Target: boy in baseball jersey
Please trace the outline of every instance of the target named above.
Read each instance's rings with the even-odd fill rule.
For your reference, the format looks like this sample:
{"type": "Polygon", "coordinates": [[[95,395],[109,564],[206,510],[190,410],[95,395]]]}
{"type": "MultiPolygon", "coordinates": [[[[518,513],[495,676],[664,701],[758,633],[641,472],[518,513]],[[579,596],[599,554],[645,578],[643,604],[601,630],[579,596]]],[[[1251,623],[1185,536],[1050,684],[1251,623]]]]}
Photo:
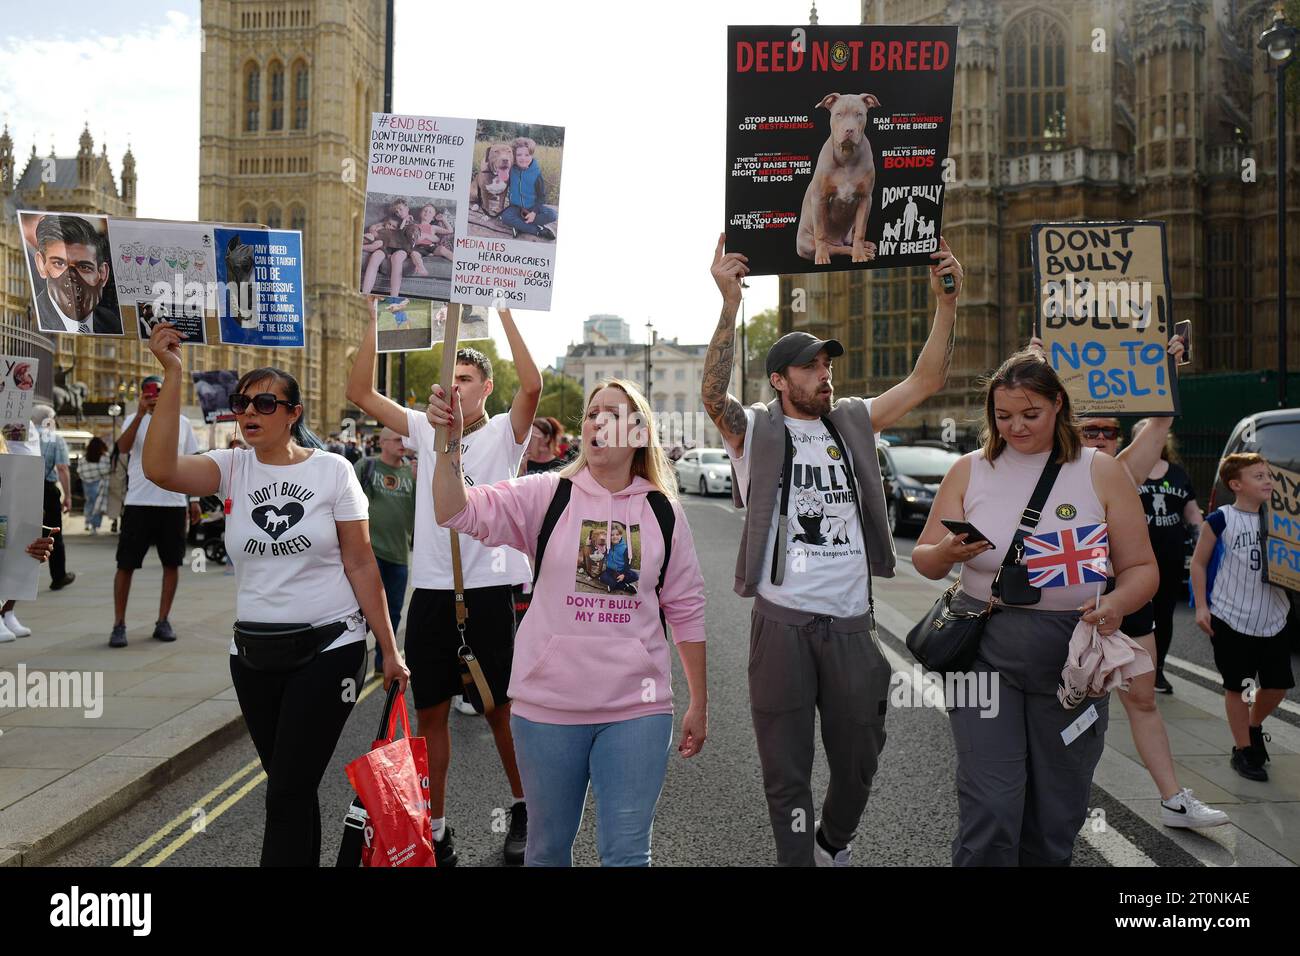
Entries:
{"type": "Polygon", "coordinates": [[[1236,496],[1235,503],[1221,507],[1206,517],[1192,560],[1191,575],[1198,627],[1211,636],[1215,662],[1223,681],[1227,719],[1234,738],[1231,767],[1245,778],[1262,781],[1269,779],[1264,764],[1268,759],[1262,722],[1276,708],[1294,683],[1285,633],[1289,602],[1283,590],[1264,581],[1261,507],[1269,498],[1273,487],[1267,462],[1256,453],[1233,453],[1221,462],[1219,476],[1236,496]]]}

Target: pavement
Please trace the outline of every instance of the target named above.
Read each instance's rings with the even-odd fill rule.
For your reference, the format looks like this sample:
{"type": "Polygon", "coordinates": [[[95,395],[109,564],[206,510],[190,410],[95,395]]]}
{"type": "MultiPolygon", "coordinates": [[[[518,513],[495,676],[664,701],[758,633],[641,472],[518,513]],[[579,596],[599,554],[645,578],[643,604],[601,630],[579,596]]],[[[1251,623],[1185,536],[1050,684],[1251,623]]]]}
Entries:
{"type": "MultiPolygon", "coordinates": [[[[12,708],[0,711],[0,865],[257,865],[262,826],[262,773],[235,703],[226,661],[235,579],[210,563],[204,571],[184,567],[172,620],[180,639],[165,645],[150,639],[161,575],[153,556],[136,576],[128,616],[130,647],[109,649],[114,537],[88,538],[69,521],[69,566],[79,577],[66,591],[51,593],[44,575],[39,600],[17,608],[34,636],[0,646],[0,670],[101,672],[105,697],[102,716],[89,718],[76,708],[12,708]]],[[[1156,698],[1167,725],[1180,782],[1232,816],[1231,825],[1195,833],[1160,827],[1158,794],[1136,755],[1120,701],[1113,701],[1105,754],[1094,778],[1093,808],[1076,844],[1075,865],[1214,866],[1300,864],[1300,706],[1269,720],[1270,782],[1246,782],[1227,767],[1231,742],[1215,680],[1180,611],[1173,657],[1166,671],[1177,692],[1156,698]]],[[[654,832],[655,862],[662,865],[770,865],[774,859],[745,686],[749,604],[731,592],[731,570],[742,517],[724,499],[686,496],[686,508],[705,570],[709,604],[710,728],[706,751],[690,761],[672,757],[654,832]]],[[[872,865],[946,866],[955,822],[954,755],[943,709],[901,702],[891,709],[889,737],[855,853],[857,862],[872,865]]],[[[485,723],[453,714],[453,755],[446,817],[456,829],[463,865],[498,864],[509,794],[485,723]]],[[[900,688],[911,687],[915,671],[901,639],[945,584],[921,578],[906,559],[912,541],[901,535],[899,575],[876,591],[882,634],[900,688]]],[[[322,784],[323,860],[331,863],[350,791],[341,767],[369,747],[382,699],[375,681],[365,687],[322,784]]],[[[590,814],[575,845],[575,864],[597,863],[590,814]]],[[[824,793],[828,770],[818,747],[813,790],[824,793]]],[[[677,666],[674,685],[684,706],[685,683],[677,666]]]]}

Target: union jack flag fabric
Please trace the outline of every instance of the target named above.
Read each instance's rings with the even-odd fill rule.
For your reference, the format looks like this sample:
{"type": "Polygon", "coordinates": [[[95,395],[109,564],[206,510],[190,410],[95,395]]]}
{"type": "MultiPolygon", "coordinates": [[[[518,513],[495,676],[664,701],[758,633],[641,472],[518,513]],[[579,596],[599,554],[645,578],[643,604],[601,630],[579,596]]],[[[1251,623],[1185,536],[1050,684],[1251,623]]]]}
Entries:
{"type": "Polygon", "coordinates": [[[1030,584],[1037,587],[1060,587],[1100,582],[1104,583],[1107,579],[1109,545],[1107,525],[1103,523],[1086,525],[1025,537],[1022,563],[1028,568],[1030,584]]]}

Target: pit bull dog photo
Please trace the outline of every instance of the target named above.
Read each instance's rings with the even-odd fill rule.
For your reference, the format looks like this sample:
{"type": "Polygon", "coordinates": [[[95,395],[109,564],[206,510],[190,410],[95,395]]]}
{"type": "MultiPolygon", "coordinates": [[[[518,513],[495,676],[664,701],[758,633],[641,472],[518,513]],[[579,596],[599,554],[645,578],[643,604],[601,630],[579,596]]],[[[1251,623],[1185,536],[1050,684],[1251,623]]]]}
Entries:
{"type": "Polygon", "coordinates": [[[490,200],[496,199],[507,188],[511,168],[514,162],[512,146],[507,143],[496,143],[489,146],[474,182],[474,201],[477,206],[487,212],[490,207],[490,200]]]}
{"type": "Polygon", "coordinates": [[[798,255],[819,265],[829,264],[833,255],[850,255],[854,263],[871,261],[876,255],[876,244],[866,240],[865,234],[872,203],[875,175],[872,151],[866,135],[867,111],[881,105],[875,94],[849,94],[829,93],[816,105],[830,112],[830,134],[819,154],[811,180],[804,196],[796,241],[798,255]]]}
{"type": "Polygon", "coordinates": [[[242,328],[258,328],[258,320],[256,307],[257,295],[253,276],[254,264],[254,251],[252,246],[244,245],[237,234],[229,239],[225,254],[226,274],[226,281],[232,287],[232,302],[231,315],[239,320],[242,328]],[[238,289],[237,294],[233,289],[238,289]]]}

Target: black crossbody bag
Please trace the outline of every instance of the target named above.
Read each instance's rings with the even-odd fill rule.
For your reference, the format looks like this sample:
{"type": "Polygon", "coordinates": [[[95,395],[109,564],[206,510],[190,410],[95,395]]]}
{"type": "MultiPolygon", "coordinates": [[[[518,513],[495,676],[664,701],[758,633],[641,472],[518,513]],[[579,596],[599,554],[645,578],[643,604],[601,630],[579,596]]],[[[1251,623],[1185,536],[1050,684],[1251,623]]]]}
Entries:
{"type": "Polygon", "coordinates": [[[261,623],[236,621],[233,626],[234,638],[238,658],[254,671],[283,672],[296,669],[310,662],[322,650],[344,633],[353,619],[350,618],[317,627],[306,624],[261,623]]]}
{"type": "Polygon", "coordinates": [[[1043,469],[992,586],[992,595],[987,605],[976,611],[953,611],[950,605],[960,583],[956,581],[938,598],[926,616],[911,629],[906,638],[907,649],[919,663],[929,671],[942,673],[966,670],[975,659],[985,625],[995,610],[994,600],[1006,605],[1024,606],[1037,604],[1041,597],[1041,589],[1029,584],[1028,568],[1020,563],[1023,552],[1023,541],[1037,526],[1044,506],[1061,468],[1055,447],[1043,469]]]}

